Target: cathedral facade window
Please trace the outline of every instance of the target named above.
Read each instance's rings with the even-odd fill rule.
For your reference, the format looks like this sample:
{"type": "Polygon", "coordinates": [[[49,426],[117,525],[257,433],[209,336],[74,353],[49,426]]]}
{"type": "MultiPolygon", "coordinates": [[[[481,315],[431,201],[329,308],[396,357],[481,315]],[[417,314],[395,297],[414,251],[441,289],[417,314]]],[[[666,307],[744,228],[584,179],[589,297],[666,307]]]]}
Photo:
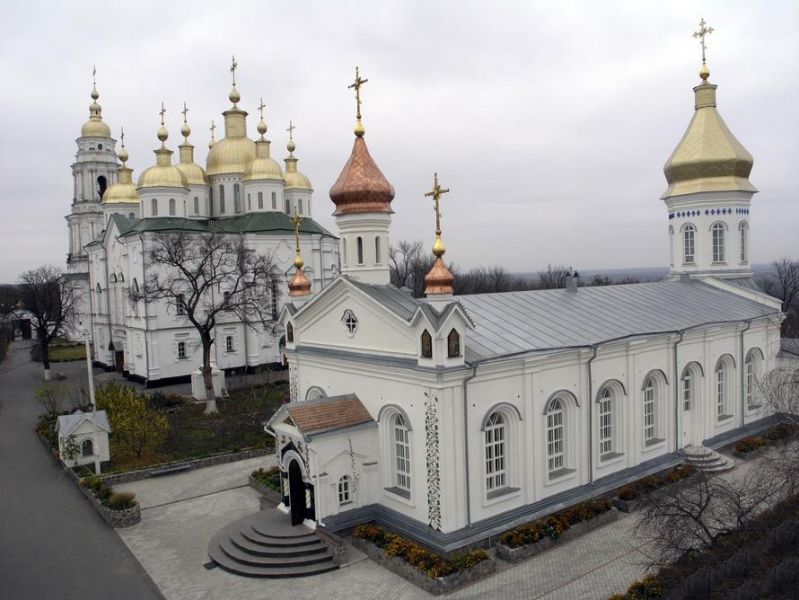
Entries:
{"type": "Polygon", "coordinates": [[[298,198],[298,214],[301,215],[303,214],[303,201],[301,197],[299,200],[298,198]]]}
{"type": "Polygon", "coordinates": [[[186,349],[186,342],[182,341],[180,341],[177,345],[177,356],[179,360],[182,360],[187,358],[186,349]]]}
{"type": "Polygon", "coordinates": [[[724,224],[720,222],[714,223],[711,228],[712,238],[712,263],[725,263],[725,242],[726,228],[724,224]]]}
{"type": "Polygon", "coordinates": [[[646,378],[643,388],[643,421],[644,439],[645,443],[650,443],[658,439],[658,404],[659,388],[657,379],[653,374],[646,378]]]}
{"type": "Polygon", "coordinates": [[[199,202],[199,198],[198,196],[194,196],[193,203],[194,212],[195,214],[199,214],[200,213],[199,202]]]}
{"type": "Polygon", "coordinates": [[[227,335],[225,338],[225,351],[229,353],[234,351],[234,340],[232,335],[227,335]]]}
{"type": "Polygon", "coordinates": [[[339,505],[345,505],[351,503],[350,488],[350,476],[344,475],[339,479],[338,486],[338,499],[339,505]]]}
{"type": "Polygon", "coordinates": [[[694,264],[695,260],[695,240],[696,228],[691,224],[687,224],[682,228],[683,244],[683,264],[694,264]]]}
{"type": "Polygon", "coordinates": [[[285,212],[287,215],[291,215],[291,203],[289,198],[285,199],[285,212]]]}
{"type": "Polygon", "coordinates": [[[550,476],[555,475],[566,467],[565,456],[564,402],[561,398],[557,397],[551,401],[546,414],[546,444],[547,470],[550,476]]]}
{"type": "Polygon", "coordinates": [[[485,439],[485,465],[486,491],[491,492],[506,487],[507,483],[506,454],[506,445],[507,435],[505,419],[500,412],[494,412],[487,419],[484,431],[485,439]]]}
{"type": "Polygon", "coordinates": [[[342,322],[349,336],[352,337],[357,330],[358,326],[358,321],[353,312],[349,309],[345,311],[345,312],[342,318],[342,322]]]}
{"type": "Polygon", "coordinates": [[[180,316],[186,315],[185,296],[184,294],[178,294],[176,297],[176,314],[180,316]]]}
{"type": "Polygon", "coordinates": [[[748,261],[748,250],[747,246],[748,242],[748,224],[746,221],[742,221],[739,226],[740,240],[740,262],[745,265],[748,261]]]}
{"type": "Polygon", "coordinates": [[[157,200],[158,199],[154,198],[151,201],[151,216],[155,217],[156,216],[158,215],[158,205],[157,200]]]}
{"type": "Polygon", "coordinates": [[[613,389],[606,385],[600,392],[598,404],[599,424],[599,450],[600,458],[608,455],[614,452],[614,405],[615,401],[613,389]]]}
{"type": "Polygon", "coordinates": [[[286,329],[286,338],[289,343],[293,343],[294,341],[294,334],[293,325],[292,323],[288,323],[286,329]]]}
{"type": "Polygon", "coordinates": [[[380,236],[375,236],[375,263],[379,265],[382,261],[381,260],[381,241],[380,236]]]}
{"type": "Polygon", "coordinates": [[[356,239],[356,246],[357,264],[361,265],[364,264],[364,257],[363,238],[359,236],[356,239]]]}
{"type": "Polygon", "coordinates": [[[175,216],[176,212],[176,208],[175,199],[170,197],[169,202],[169,215],[171,216],[175,216]]]}
{"type": "Polygon", "coordinates": [[[744,364],[745,368],[745,386],[746,404],[749,409],[757,408],[760,404],[760,398],[758,385],[761,376],[763,355],[761,351],[757,348],[753,348],[747,353],[744,364]]]}
{"type": "Polygon", "coordinates": [[[240,184],[234,182],[233,186],[234,206],[234,214],[241,214],[241,203],[240,184]]]}
{"type": "Polygon", "coordinates": [[[718,360],[715,371],[716,399],[716,413],[719,420],[725,419],[730,416],[730,411],[729,400],[732,381],[733,362],[731,355],[725,355],[718,360]]]}
{"type": "Polygon", "coordinates": [[[393,482],[396,487],[403,491],[410,492],[411,482],[410,441],[409,428],[402,414],[395,414],[392,420],[393,440],[393,453],[392,460],[394,475],[393,482]]]}
{"type": "Polygon", "coordinates": [[[224,214],[226,209],[225,204],[225,191],[224,186],[220,184],[219,189],[219,202],[220,214],[224,214]]]}
{"type": "Polygon", "coordinates": [[[455,358],[461,356],[460,340],[460,336],[458,332],[453,328],[448,335],[447,338],[448,358],[455,358]]]}
{"type": "Polygon", "coordinates": [[[257,194],[257,203],[258,209],[263,209],[263,193],[264,192],[260,191],[257,194]]]}
{"type": "Polygon", "coordinates": [[[421,343],[421,354],[422,358],[432,358],[432,337],[430,333],[425,329],[422,334],[420,339],[421,343]]]}
{"type": "Polygon", "coordinates": [[[273,191],[271,194],[271,203],[272,209],[276,210],[277,208],[277,196],[276,192],[273,191]]]}

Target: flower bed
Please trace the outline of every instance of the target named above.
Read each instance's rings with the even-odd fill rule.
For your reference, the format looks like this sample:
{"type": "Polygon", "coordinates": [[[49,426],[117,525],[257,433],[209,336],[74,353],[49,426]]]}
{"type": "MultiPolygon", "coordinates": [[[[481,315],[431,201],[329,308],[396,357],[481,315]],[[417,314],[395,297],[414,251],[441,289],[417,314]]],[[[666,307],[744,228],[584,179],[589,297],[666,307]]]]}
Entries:
{"type": "Polygon", "coordinates": [[[487,550],[478,549],[455,554],[451,559],[446,559],[396,534],[389,532],[378,526],[369,524],[356,527],[353,533],[353,543],[371,558],[385,567],[431,593],[437,595],[449,592],[460,586],[494,572],[497,565],[487,550]]]}
{"type": "Polygon", "coordinates": [[[571,507],[503,533],[497,548],[497,556],[510,562],[516,562],[547,550],[558,540],[578,537],[617,518],[617,513],[613,511],[610,501],[606,499],[596,499],[583,502],[571,507]]]}
{"type": "Polygon", "coordinates": [[[623,512],[633,512],[637,507],[641,498],[655,490],[665,486],[674,484],[678,482],[689,478],[696,473],[696,468],[691,465],[684,464],[673,468],[663,473],[654,474],[629,484],[621,488],[618,492],[617,498],[614,499],[614,505],[623,512]]]}
{"type": "Polygon", "coordinates": [[[115,493],[102,477],[88,476],[79,480],[81,490],[98,511],[103,519],[111,526],[117,528],[131,526],[140,522],[141,518],[139,505],[133,493],[121,492],[115,493]]]}
{"type": "Polygon", "coordinates": [[[249,478],[249,485],[254,489],[261,494],[262,498],[261,506],[262,510],[265,506],[277,506],[282,500],[282,493],[279,467],[274,466],[268,469],[260,468],[252,472],[249,478]]]}
{"type": "Polygon", "coordinates": [[[751,436],[738,441],[734,447],[733,454],[738,458],[749,460],[759,456],[764,453],[769,446],[784,443],[796,434],[796,427],[790,424],[785,423],[781,423],[770,428],[761,436],[751,436]]]}

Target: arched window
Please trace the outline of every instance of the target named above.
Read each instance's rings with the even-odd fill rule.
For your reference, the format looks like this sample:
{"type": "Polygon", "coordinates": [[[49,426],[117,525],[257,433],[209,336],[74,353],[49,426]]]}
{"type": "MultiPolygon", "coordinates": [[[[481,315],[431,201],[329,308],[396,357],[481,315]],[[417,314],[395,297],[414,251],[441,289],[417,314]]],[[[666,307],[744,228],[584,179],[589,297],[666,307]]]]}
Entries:
{"type": "Polygon", "coordinates": [[[134,292],[138,292],[139,290],[139,285],[137,280],[138,279],[134,277],[132,284],[132,288],[134,292]]]}
{"type": "Polygon", "coordinates": [[[273,191],[271,194],[271,203],[272,209],[277,209],[277,196],[276,192],[273,191]]]}
{"type": "Polygon", "coordinates": [[[753,348],[747,354],[745,360],[745,390],[747,407],[750,409],[757,408],[760,404],[760,392],[758,387],[762,368],[762,354],[759,349],[753,348]]]}
{"type": "Polygon", "coordinates": [[[655,441],[658,437],[658,400],[659,402],[658,394],[659,390],[657,380],[653,374],[646,378],[643,388],[643,421],[644,439],[645,443],[655,441]]]}
{"type": "Polygon", "coordinates": [[[381,250],[380,237],[376,235],[375,240],[375,263],[377,264],[381,264],[381,250]]]}
{"type": "Polygon", "coordinates": [[[129,213],[128,218],[132,220],[135,218],[134,213],[130,212],[132,213],[129,213]]]}
{"type": "Polygon", "coordinates": [[[157,200],[158,199],[154,198],[151,201],[151,216],[155,217],[156,216],[158,215],[158,205],[157,200]]]}
{"type": "Polygon", "coordinates": [[[675,265],[674,264],[674,228],[670,225],[668,229],[669,239],[670,258],[671,266],[675,265]]]}
{"type": "Polygon", "coordinates": [[[360,236],[356,238],[357,254],[357,263],[362,265],[364,261],[363,258],[363,240],[360,236]]]}
{"type": "Polygon", "coordinates": [[[747,246],[748,242],[748,224],[746,221],[742,221],[739,226],[740,236],[740,263],[747,263],[748,259],[748,250],[747,246]]]}
{"type": "Polygon", "coordinates": [[[563,401],[559,398],[555,398],[550,404],[547,414],[547,469],[550,476],[561,470],[565,467],[564,434],[564,416],[563,401]]]}
{"type": "Polygon", "coordinates": [[[298,200],[298,214],[301,215],[303,214],[303,199],[301,198],[299,199],[298,200]]]}
{"type": "Polygon", "coordinates": [[[175,198],[170,198],[169,201],[169,215],[171,216],[175,216],[176,212],[175,198]]]}
{"type": "Polygon", "coordinates": [[[125,280],[124,274],[120,272],[118,276],[118,281],[120,282],[124,282],[125,280]]]}
{"type": "Polygon", "coordinates": [[[249,192],[247,195],[247,210],[250,211],[251,209],[251,195],[249,192]]]}
{"type": "Polygon", "coordinates": [[[411,479],[409,429],[402,414],[396,414],[393,418],[393,449],[394,483],[400,490],[410,491],[411,479]]]}
{"type": "Polygon", "coordinates": [[[614,450],[614,392],[610,386],[605,386],[599,393],[598,407],[599,423],[599,448],[600,460],[604,456],[611,454],[614,450]]]}
{"type": "Polygon", "coordinates": [[[683,227],[683,264],[693,264],[695,261],[695,235],[696,231],[694,226],[692,224],[688,224],[683,227]]]}
{"type": "Polygon", "coordinates": [[[176,314],[180,316],[186,315],[186,311],[185,294],[177,294],[175,298],[176,310],[176,314]]]}
{"type": "Polygon", "coordinates": [[[116,274],[112,273],[110,276],[110,279],[111,283],[117,283],[117,278],[116,274]]]}
{"type": "Polygon", "coordinates": [[[347,245],[346,238],[342,237],[341,242],[342,240],[342,261],[345,266],[348,264],[347,249],[347,245]]]}
{"type": "Polygon", "coordinates": [[[102,198],[103,195],[107,188],[107,180],[105,176],[99,176],[97,179],[97,186],[98,198],[102,198]]]}
{"type": "Polygon", "coordinates": [[[682,391],[683,407],[684,411],[690,411],[694,403],[694,397],[696,385],[693,369],[689,368],[686,368],[683,374],[682,381],[682,391]]]}
{"type": "Polygon", "coordinates": [[[324,389],[318,386],[312,386],[307,390],[305,399],[306,401],[311,400],[315,400],[327,397],[327,395],[324,389]]]}
{"type": "Polygon", "coordinates": [[[294,336],[293,325],[292,323],[288,323],[286,329],[286,336],[287,340],[290,344],[294,342],[294,336]]]}
{"type": "Polygon", "coordinates": [[[92,439],[84,439],[81,444],[81,453],[82,457],[89,457],[94,456],[94,445],[92,439]]]}
{"type": "Polygon", "coordinates": [[[422,358],[432,358],[432,338],[430,333],[425,329],[421,336],[421,354],[422,358]]]}
{"type": "Polygon", "coordinates": [[[291,215],[291,204],[290,199],[286,198],[285,201],[285,212],[287,215],[291,215]]]}
{"type": "Polygon", "coordinates": [[[448,357],[451,358],[459,357],[461,355],[460,344],[460,337],[457,331],[453,328],[448,335],[447,339],[448,351],[448,357]]]}
{"type": "Polygon", "coordinates": [[[350,493],[350,476],[344,475],[339,479],[338,486],[338,497],[339,505],[347,504],[351,502],[350,493]]]}
{"type": "Polygon", "coordinates": [[[240,188],[240,184],[234,183],[233,187],[234,199],[234,210],[235,214],[239,214],[241,211],[241,203],[240,188]]]}
{"type": "Polygon", "coordinates": [[[224,214],[225,212],[225,191],[224,186],[220,184],[219,189],[219,202],[220,214],[224,214]]]}
{"type": "Polygon", "coordinates": [[[485,427],[485,466],[486,488],[489,492],[506,486],[506,440],[507,436],[505,420],[500,412],[494,412],[488,417],[485,427]]]}
{"type": "Polygon", "coordinates": [[[719,359],[715,371],[716,397],[716,407],[717,417],[720,421],[730,416],[730,409],[729,402],[732,377],[733,363],[728,354],[719,359]]]}
{"type": "Polygon", "coordinates": [[[264,192],[260,191],[257,194],[257,203],[258,209],[263,209],[263,193],[264,192]]]}
{"type": "Polygon", "coordinates": [[[200,197],[196,196],[193,199],[193,211],[195,214],[199,214],[200,210],[199,205],[199,198],[200,197]]]}
{"type": "Polygon", "coordinates": [[[717,222],[711,227],[712,237],[712,259],[714,263],[723,263],[725,260],[725,237],[726,229],[724,223],[717,222]]]}

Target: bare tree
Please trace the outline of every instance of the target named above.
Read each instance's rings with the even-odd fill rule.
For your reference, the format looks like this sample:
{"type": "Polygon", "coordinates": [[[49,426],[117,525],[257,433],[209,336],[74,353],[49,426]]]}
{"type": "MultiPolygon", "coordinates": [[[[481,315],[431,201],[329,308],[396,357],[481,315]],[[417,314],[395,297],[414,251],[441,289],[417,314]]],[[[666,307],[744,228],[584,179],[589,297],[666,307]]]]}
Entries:
{"type": "Polygon", "coordinates": [[[70,281],[65,278],[61,270],[50,264],[23,273],[20,277],[19,291],[22,304],[31,315],[32,326],[35,332],[38,345],[40,349],[45,381],[50,381],[49,343],[56,337],[63,334],[76,321],[80,294],[70,281]]]}
{"type": "Polygon", "coordinates": [[[402,240],[395,246],[391,246],[389,251],[390,267],[390,280],[393,285],[410,289],[414,297],[423,297],[425,286],[424,278],[431,268],[435,259],[431,253],[426,251],[421,241],[410,241],[402,240]]]}
{"type": "Polygon", "coordinates": [[[786,317],[782,324],[781,331],[783,337],[799,337],[799,262],[785,256],[771,263],[771,272],[762,280],[761,284],[765,292],[781,300],[783,304],[781,308],[786,317]]]}
{"type": "Polygon", "coordinates": [[[211,366],[211,350],[215,340],[215,328],[218,322],[228,322],[231,314],[248,327],[264,326],[267,321],[274,318],[276,269],[272,257],[258,254],[246,247],[242,237],[218,234],[158,233],[149,238],[152,242],[148,252],[150,274],[139,290],[130,289],[130,300],[150,302],[162,301],[193,325],[199,335],[203,352],[201,369],[206,392],[206,413],[217,412],[211,366]]]}
{"type": "Polygon", "coordinates": [[[555,266],[555,267],[548,263],[547,267],[539,272],[536,287],[539,289],[556,289],[565,287],[566,280],[572,273],[571,267],[555,266]]]}

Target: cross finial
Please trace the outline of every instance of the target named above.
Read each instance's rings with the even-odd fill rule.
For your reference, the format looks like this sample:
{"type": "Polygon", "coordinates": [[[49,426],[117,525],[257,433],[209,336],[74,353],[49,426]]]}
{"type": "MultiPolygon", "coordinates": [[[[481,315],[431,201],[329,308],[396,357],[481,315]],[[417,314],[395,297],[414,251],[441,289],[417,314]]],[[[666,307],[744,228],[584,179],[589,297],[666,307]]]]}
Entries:
{"type": "Polygon", "coordinates": [[[214,120],[212,120],[211,123],[211,125],[209,129],[211,133],[211,137],[213,141],[214,137],[216,126],[214,122],[214,120]]]}
{"type": "Polygon", "coordinates": [[[124,140],[125,136],[124,131],[124,127],[120,127],[120,133],[121,145],[123,149],[125,147],[124,140]]]}
{"type": "Polygon", "coordinates": [[[183,110],[180,112],[183,114],[184,122],[185,124],[187,121],[187,114],[189,111],[189,110],[185,101],[184,100],[183,106],[183,110]]]}
{"type": "Polygon", "coordinates": [[[693,37],[700,39],[700,41],[702,52],[702,61],[703,65],[706,64],[706,44],[705,37],[710,34],[714,31],[712,27],[708,27],[703,17],[700,21],[699,28],[697,31],[693,33],[693,37]]]}
{"type": "Polygon", "coordinates": [[[299,237],[299,227],[303,219],[299,215],[295,210],[294,214],[291,221],[294,226],[295,230],[295,234],[296,252],[298,256],[300,252],[299,237]]]}
{"type": "Polygon", "coordinates": [[[161,119],[161,123],[162,127],[165,123],[164,122],[164,116],[166,112],[163,101],[161,103],[161,109],[159,113],[161,119]]]}
{"type": "Polygon", "coordinates": [[[293,130],[296,129],[296,128],[290,119],[289,127],[287,129],[288,133],[289,131],[290,141],[293,141],[293,130]]]}
{"type": "Polygon", "coordinates": [[[261,97],[259,106],[257,107],[259,111],[261,120],[263,120],[263,111],[266,107],[266,105],[264,103],[262,98],[261,97]]]}
{"type": "Polygon", "coordinates": [[[236,83],[235,74],[237,67],[238,66],[234,55],[232,58],[231,68],[230,66],[230,71],[232,75],[232,83],[235,88],[236,83]]]}
{"type": "Polygon", "coordinates": [[[368,81],[368,79],[361,78],[359,72],[359,68],[360,67],[356,66],[356,70],[355,81],[347,87],[350,89],[354,89],[356,96],[356,115],[357,119],[361,120],[361,113],[360,109],[361,105],[360,92],[360,87],[368,81]]]}
{"type": "Polygon", "coordinates": [[[425,194],[425,197],[432,197],[434,200],[434,209],[436,217],[436,237],[441,235],[440,219],[441,215],[440,210],[440,196],[446,193],[449,193],[450,189],[442,189],[438,181],[437,173],[434,173],[434,185],[432,191],[425,194]]]}
{"type": "Polygon", "coordinates": [[[96,85],[96,65],[93,65],[92,77],[93,79],[93,85],[96,85]]]}

